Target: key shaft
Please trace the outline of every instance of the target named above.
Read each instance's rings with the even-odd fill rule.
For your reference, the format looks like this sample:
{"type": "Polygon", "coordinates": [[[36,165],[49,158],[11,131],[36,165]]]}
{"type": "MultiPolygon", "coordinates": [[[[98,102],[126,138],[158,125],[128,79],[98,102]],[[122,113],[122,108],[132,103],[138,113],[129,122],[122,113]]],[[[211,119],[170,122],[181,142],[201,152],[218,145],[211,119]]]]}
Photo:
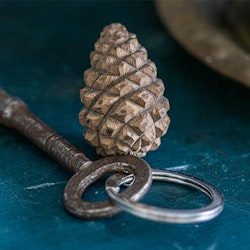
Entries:
{"type": "Polygon", "coordinates": [[[22,134],[29,139],[39,148],[44,151],[50,156],[55,159],[58,163],[63,165],[64,167],[73,172],[76,172],[85,167],[89,166],[92,162],[80,151],[66,140],[64,139],[53,130],[49,127],[37,117],[29,111],[25,103],[20,99],[16,97],[11,96],[2,89],[0,87],[0,123],[8,127],[13,128],[17,130],[22,134]]]}

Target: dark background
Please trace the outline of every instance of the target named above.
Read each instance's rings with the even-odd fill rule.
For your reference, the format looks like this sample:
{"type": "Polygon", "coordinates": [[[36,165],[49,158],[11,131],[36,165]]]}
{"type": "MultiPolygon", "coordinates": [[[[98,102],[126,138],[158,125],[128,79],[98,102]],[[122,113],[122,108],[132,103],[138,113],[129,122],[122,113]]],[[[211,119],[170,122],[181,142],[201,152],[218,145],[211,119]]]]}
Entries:
{"type": "MultiPolygon", "coordinates": [[[[64,187],[71,174],[45,155],[18,133],[2,126],[0,128],[0,249],[7,249],[119,249],[248,249],[250,245],[249,213],[250,209],[249,189],[250,141],[250,119],[249,90],[215,73],[185,52],[174,40],[163,27],[157,15],[153,2],[147,1],[69,1],[53,1],[39,2],[28,1],[8,2],[0,1],[0,87],[24,100],[33,112],[64,137],[83,151],[93,160],[99,158],[95,154],[95,150],[87,145],[82,138],[83,129],[78,122],[78,114],[82,106],[79,100],[79,91],[84,85],[82,78],[82,71],[89,67],[89,54],[103,27],[113,22],[121,22],[132,32],[136,33],[140,43],[147,48],[150,59],[155,62],[158,68],[158,77],[163,79],[166,88],[165,95],[169,98],[171,107],[170,115],[171,123],[168,133],[163,139],[159,150],[150,153],[144,158],[153,168],[170,169],[194,175],[210,182],[220,189],[225,197],[225,209],[219,217],[207,223],[183,225],[156,223],[137,218],[126,213],[119,214],[111,219],[96,221],[81,221],[71,216],[63,209],[61,199],[64,187]]],[[[165,207],[184,208],[197,207],[208,202],[204,195],[179,186],[162,183],[155,183],[144,202],[165,207]]],[[[93,200],[106,198],[101,184],[97,185],[86,193],[86,199],[93,200]]]]}

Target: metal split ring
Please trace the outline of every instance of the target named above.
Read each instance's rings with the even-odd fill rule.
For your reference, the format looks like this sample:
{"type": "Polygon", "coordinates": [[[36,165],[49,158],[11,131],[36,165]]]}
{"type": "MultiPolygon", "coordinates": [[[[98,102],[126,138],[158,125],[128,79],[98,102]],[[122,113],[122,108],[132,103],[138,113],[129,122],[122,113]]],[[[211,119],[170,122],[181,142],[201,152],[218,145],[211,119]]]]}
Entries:
{"type": "Polygon", "coordinates": [[[200,208],[194,209],[165,209],[146,205],[134,202],[118,194],[121,185],[131,180],[131,175],[127,178],[121,175],[114,175],[107,179],[105,186],[108,195],[115,203],[119,208],[132,214],[140,217],[155,221],[174,223],[188,223],[203,222],[212,219],[218,215],[223,209],[223,197],[220,191],[210,184],[202,180],[189,175],[184,174],[171,171],[161,170],[152,169],[153,180],[170,182],[179,184],[193,188],[199,190],[205,194],[211,199],[211,203],[206,206],[200,208]]]}
{"type": "Polygon", "coordinates": [[[132,156],[113,156],[92,162],[90,166],[72,176],[65,188],[63,202],[66,209],[72,214],[80,218],[87,219],[94,219],[112,216],[123,210],[143,218],[156,221],[174,223],[190,223],[206,221],[216,217],[223,209],[223,197],[219,190],[210,184],[204,181],[189,175],[184,174],[171,171],[151,169],[145,161],[139,158],[132,156]],[[196,209],[165,209],[141,204],[137,202],[145,195],[151,186],[152,180],[172,182],[193,188],[199,190],[207,195],[211,199],[211,203],[206,206],[196,209]],[[105,201],[89,202],[83,200],[82,195],[87,188],[101,177],[108,173],[114,173],[106,180],[105,187],[106,191],[110,199],[105,201]],[[128,186],[123,192],[119,193],[122,185],[128,186]]]}

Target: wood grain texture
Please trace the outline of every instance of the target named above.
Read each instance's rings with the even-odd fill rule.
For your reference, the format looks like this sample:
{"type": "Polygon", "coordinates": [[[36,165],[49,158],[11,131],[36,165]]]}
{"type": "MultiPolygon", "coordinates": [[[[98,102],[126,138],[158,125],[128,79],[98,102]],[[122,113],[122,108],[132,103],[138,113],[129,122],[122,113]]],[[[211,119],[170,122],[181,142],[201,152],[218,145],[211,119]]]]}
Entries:
{"type": "Polygon", "coordinates": [[[113,23],[104,28],[98,40],[95,44],[95,51],[91,52],[90,59],[91,68],[84,72],[84,78],[86,85],[80,92],[81,101],[85,105],[79,115],[80,122],[85,128],[84,136],[86,141],[90,144],[96,147],[96,152],[102,156],[121,154],[129,154],[141,157],[146,155],[147,151],[157,149],[161,142],[160,137],[166,134],[170,121],[167,112],[169,109],[169,103],[167,98],[163,96],[164,90],[164,85],[161,79],[156,78],[157,72],[155,64],[151,61],[148,58],[146,49],[140,45],[135,34],[129,33],[125,26],[119,23],[113,23]]]}

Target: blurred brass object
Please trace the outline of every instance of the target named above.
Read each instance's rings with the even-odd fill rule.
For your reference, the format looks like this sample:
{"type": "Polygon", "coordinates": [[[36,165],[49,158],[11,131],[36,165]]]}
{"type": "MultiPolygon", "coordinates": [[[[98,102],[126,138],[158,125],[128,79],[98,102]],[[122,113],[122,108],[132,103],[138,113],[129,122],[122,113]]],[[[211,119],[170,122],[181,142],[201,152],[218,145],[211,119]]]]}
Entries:
{"type": "Polygon", "coordinates": [[[225,76],[235,80],[243,84],[248,87],[250,87],[250,70],[249,29],[244,27],[250,27],[247,25],[249,22],[249,16],[240,11],[249,9],[249,2],[245,1],[232,1],[230,2],[226,0],[220,1],[196,1],[192,0],[188,1],[183,0],[173,1],[158,1],[156,3],[156,7],[162,21],[171,33],[184,48],[210,67],[225,76]],[[232,13],[226,12],[232,15],[233,24],[229,23],[225,24],[222,20],[224,18],[218,18],[222,11],[219,13],[220,7],[223,7],[222,3],[227,7],[232,3],[237,5],[231,6],[232,13]],[[217,6],[213,6],[215,11],[209,11],[209,6],[217,4],[217,6]]]}

